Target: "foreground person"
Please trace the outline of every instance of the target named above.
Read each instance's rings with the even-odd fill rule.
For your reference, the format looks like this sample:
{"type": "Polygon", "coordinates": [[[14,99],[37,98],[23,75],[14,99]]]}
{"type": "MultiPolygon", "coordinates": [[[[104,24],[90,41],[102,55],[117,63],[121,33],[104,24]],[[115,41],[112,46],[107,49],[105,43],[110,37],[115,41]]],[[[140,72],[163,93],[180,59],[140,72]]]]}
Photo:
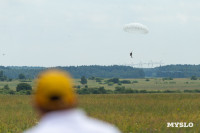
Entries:
{"type": "Polygon", "coordinates": [[[52,69],[54,70],[49,70],[45,71],[39,75],[36,81],[35,88],[35,92],[33,96],[34,107],[38,112],[41,118],[38,124],[34,127],[24,132],[25,133],[121,133],[118,129],[112,125],[89,117],[81,110],[77,109],[77,98],[75,93],[73,89],[73,82],[68,74],[60,70],[56,70],[52,69]]]}

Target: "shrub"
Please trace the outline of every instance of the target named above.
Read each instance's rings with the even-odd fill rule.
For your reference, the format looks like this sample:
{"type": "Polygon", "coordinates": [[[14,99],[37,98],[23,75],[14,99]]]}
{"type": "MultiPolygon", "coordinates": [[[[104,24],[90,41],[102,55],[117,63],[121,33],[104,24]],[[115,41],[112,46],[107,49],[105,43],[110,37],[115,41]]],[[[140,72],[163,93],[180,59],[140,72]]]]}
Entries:
{"type": "Polygon", "coordinates": [[[192,90],[184,90],[185,93],[191,93],[195,91],[192,90]]]}
{"type": "Polygon", "coordinates": [[[125,84],[130,84],[132,82],[129,80],[123,80],[119,82],[125,84]]]}
{"type": "Polygon", "coordinates": [[[176,84],[176,82],[169,82],[169,84],[176,84]]]}
{"type": "Polygon", "coordinates": [[[95,80],[95,77],[93,76],[91,77],[89,77],[88,80],[95,80]]]}
{"type": "Polygon", "coordinates": [[[73,87],[76,88],[80,89],[82,87],[79,85],[73,87]]]}
{"type": "Polygon", "coordinates": [[[118,85],[122,85],[122,83],[118,83],[118,85]]]}
{"type": "Polygon", "coordinates": [[[81,79],[81,84],[87,84],[87,80],[85,76],[82,76],[81,79]]]}
{"type": "Polygon", "coordinates": [[[104,79],[102,78],[98,78],[98,76],[95,80],[97,81],[95,82],[100,82],[104,79]]]}
{"type": "Polygon", "coordinates": [[[143,93],[147,93],[147,90],[141,90],[138,92],[143,93]]]}
{"type": "Polygon", "coordinates": [[[144,80],[147,81],[147,82],[151,80],[147,78],[144,80]]]}
{"type": "Polygon", "coordinates": [[[14,90],[10,90],[9,93],[9,94],[14,95],[15,93],[15,91],[14,90]]]}
{"type": "Polygon", "coordinates": [[[108,86],[111,86],[115,83],[112,82],[108,82],[108,86]]]}
{"type": "Polygon", "coordinates": [[[98,90],[101,94],[106,94],[106,91],[104,87],[99,87],[98,90]]]}
{"type": "Polygon", "coordinates": [[[11,82],[12,80],[12,78],[7,79],[8,82],[11,82]]]}
{"type": "Polygon", "coordinates": [[[138,83],[138,81],[134,80],[136,81],[132,81],[132,83],[138,83]]]}
{"type": "Polygon", "coordinates": [[[125,91],[125,86],[118,86],[116,87],[115,88],[115,92],[118,93],[124,93],[125,91]]]}
{"type": "Polygon", "coordinates": [[[17,93],[18,92],[22,90],[22,91],[25,90],[30,90],[31,92],[32,88],[31,85],[26,83],[19,83],[16,88],[17,93]]]}
{"type": "Polygon", "coordinates": [[[173,78],[171,77],[166,77],[161,79],[164,81],[165,80],[173,80],[173,78]]]}
{"type": "Polygon", "coordinates": [[[125,93],[133,93],[134,91],[130,88],[126,89],[125,88],[125,93]]]}
{"type": "Polygon", "coordinates": [[[197,80],[197,77],[196,76],[192,76],[191,79],[192,80],[197,80]]]}
{"type": "Polygon", "coordinates": [[[108,80],[106,81],[108,82],[119,83],[119,78],[113,78],[108,80]]]}
{"type": "Polygon", "coordinates": [[[4,85],[3,89],[7,90],[11,90],[10,89],[8,85],[7,83],[6,85],[4,85]]]}
{"type": "Polygon", "coordinates": [[[25,75],[21,73],[18,75],[19,80],[20,79],[26,79],[25,75]]]}

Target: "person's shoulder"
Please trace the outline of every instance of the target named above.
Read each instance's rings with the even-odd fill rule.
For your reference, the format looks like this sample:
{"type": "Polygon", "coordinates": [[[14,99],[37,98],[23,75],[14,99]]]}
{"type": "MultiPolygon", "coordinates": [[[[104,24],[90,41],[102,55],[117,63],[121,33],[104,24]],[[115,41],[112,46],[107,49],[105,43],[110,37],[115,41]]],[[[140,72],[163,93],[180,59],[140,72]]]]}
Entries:
{"type": "Polygon", "coordinates": [[[87,127],[91,129],[91,130],[95,130],[99,132],[99,133],[103,133],[101,132],[106,133],[120,133],[120,130],[119,132],[118,128],[111,124],[97,119],[88,117],[88,123],[87,127]]]}

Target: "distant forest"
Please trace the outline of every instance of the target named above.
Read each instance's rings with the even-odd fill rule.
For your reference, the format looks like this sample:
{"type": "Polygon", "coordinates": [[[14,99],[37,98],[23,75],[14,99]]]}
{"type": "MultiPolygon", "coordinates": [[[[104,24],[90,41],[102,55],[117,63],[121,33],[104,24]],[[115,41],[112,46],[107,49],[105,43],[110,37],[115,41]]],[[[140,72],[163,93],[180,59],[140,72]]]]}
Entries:
{"type": "MultiPolygon", "coordinates": [[[[74,66],[58,67],[54,67],[64,70],[68,71],[74,78],[80,78],[83,76],[88,77],[86,78],[92,77],[111,78],[115,77],[120,78],[133,78],[158,77],[162,77],[183,78],[187,78],[193,76],[195,76],[200,77],[200,65],[171,65],[163,66],[152,68],[135,68],[128,66],[121,66],[117,65],[107,66],[92,65],[90,66],[74,66]]],[[[0,70],[2,73],[0,74],[2,74],[8,78],[14,79],[18,79],[20,74],[23,74],[27,79],[31,79],[35,78],[38,74],[40,72],[44,70],[50,68],[44,67],[39,67],[19,66],[7,66],[9,67],[0,66],[0,70]]]]}
{"type": "Polygon", "coordinates": [[[168,65],[166,66],[162,66],[154,68],[149,68],[143,69],[145,73],[145,77],[164,77],[181,78],[187,78],[193,76],[200,77],[200,65],[168,65]]]}
{"type": "MultiPolygon", "coordinates": [[[[83,76],[85,76],[87,78],[92,77],[111,78],[117,77],[120,78],[144,78],[145,76],[143,69],[130,67],[128,66],[120,66],[116,65],[110,66],[103,66],[94,65],[90,66],[77,66],[59,67],[53,67],[56,68],[68,71],[72,76],[74,78],[80,78],[83,76]]],[[[0,71],[3,71],[4,76],[8,77],[6,78],[17,79],[21,73],[22,74],[28,79],[32,79],[35,78],[38,74],[40,72],[46,69],[50,69],[46,67],[31,67],[25,66],[21,67],[15,66],[8,67],[0,66],[0,71]]]]}

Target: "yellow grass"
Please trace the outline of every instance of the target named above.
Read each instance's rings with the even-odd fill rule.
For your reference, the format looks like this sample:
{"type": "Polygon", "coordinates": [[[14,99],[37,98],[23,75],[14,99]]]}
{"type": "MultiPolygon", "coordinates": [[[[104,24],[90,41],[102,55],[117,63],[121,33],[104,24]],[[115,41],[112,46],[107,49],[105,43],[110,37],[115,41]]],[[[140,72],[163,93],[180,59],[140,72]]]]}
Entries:
{"type": "MultiPolygon", "coordinates": [[[[79,95],[80,102],[79,107],[85,110],[87,114],[93,117],[106,121],[115,125],[124,133],[137,132],[143,133],[146,132],[177,132],[181,133],[196,132],[200,132],[200,94],[125,94],[127,95],[120,94],[110,95],[79,95]],[[190,128],[167,128],[167,122],[194,122],[194,127],[190,128]]],[[[21,132],[26,129],[36,124],[37,120],[38,121],[35,113],[31,107],[30,102],[30,96],[6,95],[0,95],[0,132],[3,133],[12,132],[16,133],[21,132]]]]}

